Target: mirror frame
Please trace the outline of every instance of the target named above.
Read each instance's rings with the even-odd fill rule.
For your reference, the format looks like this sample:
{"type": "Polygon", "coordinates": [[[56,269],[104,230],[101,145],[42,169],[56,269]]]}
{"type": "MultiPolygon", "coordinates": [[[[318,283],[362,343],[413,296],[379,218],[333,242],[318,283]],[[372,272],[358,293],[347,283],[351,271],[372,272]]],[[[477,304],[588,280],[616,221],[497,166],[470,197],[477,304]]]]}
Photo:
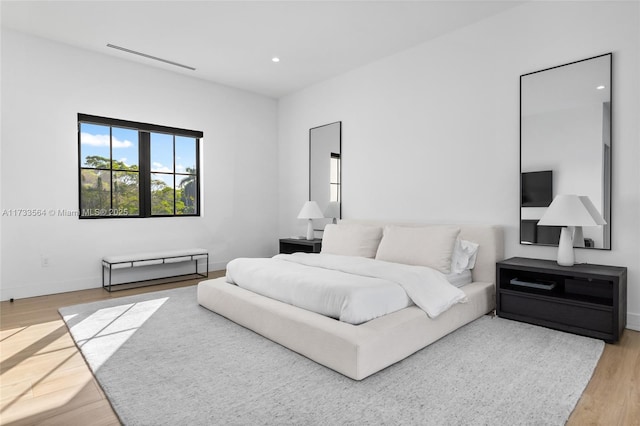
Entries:
{"type": "MultiPolygon", "coordinates": [[[[342,218],[342,155],[342,120],[330,123],[314,127],[309,129],[309,186],[308,191],[309,201],[319,201],[312,199],[312,184],[313,168],[312,154],[313,150],[312,146],[313,140],[313,131],[318,129],[338,124],[338,152],[340,160],[338,174],[339,183],[338,188],[339,210],[337,220],[342,218]]],[[[314,221],[314,231],[323,231],[326,224],[332,223],[332,218],[325,218],[324,220],[318,219],[314,221]],[[315,223],[321,223],[322,225],[319,229],[315,223]]]]}
{"type": "MultiPolygon", "coordinates": [[[[519,111],[520,160],[519,175],[519,181],[520,185],[519,192],[519,241],[521,245],[525,245],[548,246],[557,247],[557,244],[533,243],[523,242],[522,236],[523,230],[522,200],[523,194],[522,188],[523,160],[523,89],[523,78],[536,74],[553,70],[563,67],[569,66],[604,57],[609,57],[609,81],[607,82],[609,93],[609,107],[608,114],[609,118],[608,129],[604,126],[603,133],[608,138],[609,144],[609,150],[603,149],[602,156],[603,168],[602,181],[603,203],[603,210],[601,213],[608,225],[604,225],[603,234],[603,247],[575,247],[602,250],[611,250],[611,229],[612,207],[611,209],[612,169],[612,151],[613,92],[613,52],[607,53],[559,65],[520,75],[519,84],[520,96],[519,111]]],[[[558,194],[552,193],[552,198],[558,194]]]]}

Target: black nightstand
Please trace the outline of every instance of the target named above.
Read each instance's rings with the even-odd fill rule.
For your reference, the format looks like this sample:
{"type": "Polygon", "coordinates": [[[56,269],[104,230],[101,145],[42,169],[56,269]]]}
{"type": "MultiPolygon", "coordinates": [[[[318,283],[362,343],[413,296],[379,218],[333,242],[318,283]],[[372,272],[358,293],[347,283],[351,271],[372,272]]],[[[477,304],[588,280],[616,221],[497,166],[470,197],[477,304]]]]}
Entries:
{"type": "Polygon", "coordinates": [[[311,240],[290,238],[279,239],[280,245],[280,253],[289,254],[297,252],[316,253],[320,253],[322,245],[322,239],[315,239],[311,240]]]}
{"type": "Polygon", "coordinates": [[[627,267],[622,267],[586,264],[578,264],[568,267],[558,265],[555,261],[521,258],[512,258],[497,263],[496,268],[496,311],[498,316],[601,339],[611,343],[617,341],[626,325],[627,305],[627,267]]]}

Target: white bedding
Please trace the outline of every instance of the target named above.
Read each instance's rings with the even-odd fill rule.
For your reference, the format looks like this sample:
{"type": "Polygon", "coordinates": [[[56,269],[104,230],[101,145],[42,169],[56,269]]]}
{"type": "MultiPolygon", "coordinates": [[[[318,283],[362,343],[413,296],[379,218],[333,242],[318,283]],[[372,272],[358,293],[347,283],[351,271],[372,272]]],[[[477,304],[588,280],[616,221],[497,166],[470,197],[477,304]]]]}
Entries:
{"type": "Polygon", "coordinates": [[[459,288],[464,286],[473,282],[471,270],[466,269],[461,272],[457,273],[453,272],[446,274],[446,278],[449,283],[459,288]]]}
{"type": "Polygon", "coordinates": [[[227,267],[227,281],[254,292],[280,301],[352,324],[359,324],[415,304],[423,310],[433,319],[455,304],[467,300],[464,292],[449,283],[444,274],[428,267],[399,264],[360,257],[320,254],[295,253],[291,255],[278,255],[269,259],[255,259],[241,258],[231,261],[227,267]]]}

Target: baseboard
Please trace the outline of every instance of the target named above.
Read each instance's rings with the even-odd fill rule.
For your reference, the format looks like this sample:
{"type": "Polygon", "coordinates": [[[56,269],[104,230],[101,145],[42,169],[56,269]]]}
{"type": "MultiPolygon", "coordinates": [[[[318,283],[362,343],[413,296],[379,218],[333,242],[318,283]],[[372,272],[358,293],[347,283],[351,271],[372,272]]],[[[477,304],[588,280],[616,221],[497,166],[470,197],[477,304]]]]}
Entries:
{"type": "MultiPolygon", "coordinates": [[[[52,282],[38,283],[25,286],[7,287],[5,281],[3,287],[0,287],[0,301],[6,301],[12,299],[18,300],[19,299],[56,294],[102,287],[101,286],[101,275],[74,279],[69,279],[58,282],[52,282]]],[[[212,272],[226,269],[226,262],[209,263],[209,271],[212,272]]]]}
{"type": "Polygon", "coordinates": [[[640,331],[640,314],[632,313],[628,313],[627,316],[627,324],[626,328],[637,331],[640,331]]]}
{"type": "Polygon", "coordinates": [[[7,287],[5,282],[0,290],[0,301],[6,301],[12,299],[18,300],[21,299],[69,292],[83,290],[100,287],[100,276],[77,279],[68,279],[64,281],[56,282],[50,282],[38,283],[27,285],[23,285],[12,287],[7,287]],[[94,285],[97,281],[98,285],[94,285]]]}

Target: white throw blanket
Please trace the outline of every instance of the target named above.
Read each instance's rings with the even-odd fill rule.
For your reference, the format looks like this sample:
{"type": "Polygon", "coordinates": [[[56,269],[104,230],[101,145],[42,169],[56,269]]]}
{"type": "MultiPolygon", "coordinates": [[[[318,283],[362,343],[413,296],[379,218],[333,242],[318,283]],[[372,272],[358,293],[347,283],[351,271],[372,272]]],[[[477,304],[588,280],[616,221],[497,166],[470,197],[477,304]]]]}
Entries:
{"type": "Polygon", "coordinates": [[[449,283],[442,273],[427,267],[399,264],[358,257],[321,254],[296,253],[291,255],[278,255],[270,259],[255,259],[241,258],[231,261],[227,267],[227,281],[256,293],[353,324],[358,324],[409,306],[413,303],[421,308],[433,319],[455,304],[467,300],[464,292],[449,283]]]}

